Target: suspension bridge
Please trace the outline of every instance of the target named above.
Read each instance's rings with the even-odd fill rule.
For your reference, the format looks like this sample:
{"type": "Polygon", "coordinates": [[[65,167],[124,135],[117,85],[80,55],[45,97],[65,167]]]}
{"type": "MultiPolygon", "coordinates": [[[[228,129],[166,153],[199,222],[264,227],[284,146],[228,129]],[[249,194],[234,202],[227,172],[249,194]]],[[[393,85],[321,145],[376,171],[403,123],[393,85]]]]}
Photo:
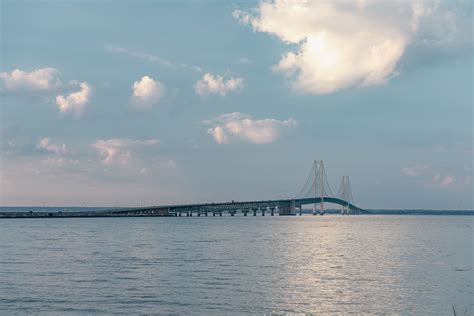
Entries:
{"type": "Polygon", "coordinates": [[[227,214],[233,216],[238,213],[244,216],[271,215],[302,215],[304,205],[312,205],[312,215],[325,215],[325,202],[340,205],[342,215],[369,213],[355,205],[348,176],[342,176],[336,195],[332,191],[328,181],[322,160],[314,162],[305,184],[299,193],[292,198],[286,199],[247,201],[238,201],[211,203],[169,205],[129,208],[117,208],[99,211],[63,212],[6,212],[0,213],[0,218],[77,217],[109,217],[132,216],[213,216],[227,214]]]}

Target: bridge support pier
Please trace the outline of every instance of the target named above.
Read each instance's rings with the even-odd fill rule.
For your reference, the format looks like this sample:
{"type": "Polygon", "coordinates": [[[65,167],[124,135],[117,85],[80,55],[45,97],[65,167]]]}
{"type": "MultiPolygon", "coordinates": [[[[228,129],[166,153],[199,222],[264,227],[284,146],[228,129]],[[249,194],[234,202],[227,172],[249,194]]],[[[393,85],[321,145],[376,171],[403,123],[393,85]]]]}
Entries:
{"type": "MultiPolygon", "coordinates": [[[[261,209],[262,215],[263,216],[265,216],[265,210],[267,209],[263,208],[261,209]]],[[[260,208],[259,207],[259,209],[260,209],[260,208]]]]}
{"type": "Polygon", "coordinates": [[[243,209],[242,212],[244,216],[247,216],[247,213],[250,211],[243,209]]]}
{"type": "Polygon", "coordinates": [[[274,216],[274,212],[275,208],[270,207],[272,208],[270,208],[271,216],[274,216]]]}
{"type": "Polygon", "coordinates": [[[256,216],[257,210],[258,209],[252,209],[253,211],[253,216],[256,216]]]}
{"type": "Polygon", "coordinates": [[[289,201],[284,203],[280,203],[279,208],[279,214],[280,216],[291,215],[295,215],[295,205],[296,201],[295,200],[291,200],[289,201]]]}

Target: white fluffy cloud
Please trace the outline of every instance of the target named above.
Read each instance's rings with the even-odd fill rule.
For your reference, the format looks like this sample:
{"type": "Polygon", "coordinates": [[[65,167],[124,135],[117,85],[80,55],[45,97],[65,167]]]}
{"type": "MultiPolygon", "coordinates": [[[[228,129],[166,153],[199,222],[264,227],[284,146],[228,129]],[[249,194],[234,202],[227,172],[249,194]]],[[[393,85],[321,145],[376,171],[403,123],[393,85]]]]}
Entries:
{"type": "Polygon", "coordinates": [[[223,144],[237,140],[257,144],[262,144],[274,142],[279,138],[284,131],[297,125],[296,121],[292,119],[281,121],[274,119],[254,119],[249,115],[235,112],[221,115],[215,119],[210,121],[206,121],[204,122],[213,126],[206,131],[211,135],[218,144],[223,144]]]}
{"type": "Polygon", "coordinates": [[[155,80],[148,76],[143,76],[139,81],[135,81],[132,87],[133,93],[133,100],[135,105],[140,106],[150,106],[158,102],[164,95],[164,88],[163,84],[155,80]]]}
{"type": "Polygon", "coordinates": [[[293,1],[277,0],[275,1],[263,1],[251,12],[235,10],[232,15],[242,23],[252,25],[254,31],[265,32],[276,36],[285,43],[299,47],[296,52],[291,51],[284,55],[273,69],[286,75],[291,79],[293,91],[318,94],[328,93],[347,88],[372,86],[382,84],[397,74],[397,65],[418,29],[420,18],[431,13],[435,5],[434,2],[394,0],[390,1],[366,0],[356,1],[293,1]]]}
{"type": "Polygon", "coordinates": [[[159,140],[155,139],[143,140],[126,139],[118,138],[116,139],[98,140],[90,146],[97,150],[99,154],[102,158],[102,163],[106,165],[128,165],[132,158],[133,152],[138,150],[141,148],[149,146],[155,146],[159,144],[159,140]]]}
{"type": "Polygon", "coordinates": [[[21,90],[26,91],[46,91],[58,88],[61,86],[61,82],[59,81],[58,76],[59,72],[54,68],[42,68],[29,72],[16,69],[11,72],[4,72],[0,73],[0,78],[3,84],[3,89],[11,91],[21,90]]]}
{"type": "Polygon", "coordinates": [[[37,148],[41,150],[43,150],[56,154],[64,154],[67,152],[66,145],[64,144],[55,144],[51,142],[50,138],[45,137],[40,139],[37,143],[37,148]]]}
{"type": "MultiPolygon", "coordinates": [[[[59,72],[54,68],[42,68],[28,72],[17,69],[11,72],[12,73],[4,72],[0,73],[1,88],[9,91],[49,91],[62,88],[66,88],[69,85],[63,85],[61,81],[58,78],[59,72]]],[[[85,106],[89,101],[92,89],[88,83],[86,82],[79,83],[78,81],[74,80],[69,83],[73,86],[79,85],[79,91],[73,92],[66,96],[62,95],[57,95],[55,101],[61,112],[73,112],[77,115],[81,114],[85,106]]]]}
{"type": "Polygon", "coordinates": [[[194,88],[195,92],[201,96],[205,96],[211,94],[219,94],[225,96],[229,92],[234,91],[240,89],[243,85],[243,79],[232,77],[226,81],[223,76],[218,75],[214,75],[210,73],[206,73],[201,80],[199,80],[194,84],[194,88]]]}
{"type": "Polygon", "coordinates": [[[89,84],[85,82],[81,82],[79,86],[80,86],[80,90],[72,93],[66,96],[60,95],[56,96],[56,102],[61,112],[73,112],[77,115],[81,114],[86,104],[89,102],[91,93],[91,88],[89,84]]]}

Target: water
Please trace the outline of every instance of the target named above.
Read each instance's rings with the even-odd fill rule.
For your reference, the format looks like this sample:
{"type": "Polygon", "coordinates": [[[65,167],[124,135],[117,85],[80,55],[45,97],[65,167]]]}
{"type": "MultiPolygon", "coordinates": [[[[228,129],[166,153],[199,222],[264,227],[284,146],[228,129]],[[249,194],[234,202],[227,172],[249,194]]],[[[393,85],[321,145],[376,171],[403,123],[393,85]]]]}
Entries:
{"type": "Polygon", "coordinates": [[[93,314],[98,313],[137,314],[157,313],[194,314],[292,313],[314,312],[323,313],[383,313],[433,315],[452,315],[453,304],[459,316],[473,312],[473,216],[345,216],[330,216],[264,217],[94,218],[20,219],[0,220],[0,309],[2,313],[93,314]]]}

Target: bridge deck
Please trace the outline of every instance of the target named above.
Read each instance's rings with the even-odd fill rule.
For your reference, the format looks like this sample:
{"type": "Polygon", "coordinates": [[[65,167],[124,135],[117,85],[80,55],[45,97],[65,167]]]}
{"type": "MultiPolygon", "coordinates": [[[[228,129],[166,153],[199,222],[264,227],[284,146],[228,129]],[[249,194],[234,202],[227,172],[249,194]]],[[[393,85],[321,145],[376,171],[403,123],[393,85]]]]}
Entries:
{"type": "MultiPolygon", "coordinates": [[[[0,218],[51,218],[82,217],[113,217],[136,216],[177,216],[182,213],[192,216],[193,212],[198,215],[210,213],[213,214],[222,214],[222,212],[226,212],[232,215],[239,211],[245,215],[250,212],[254,215],[257,211],[263,215],[266,214],[295,215],[295,209],[308,204],[320,203],[323,198],[305,198],[303,199],[291,199],[231,202],[195,204],[172,205],[156,206],[133,208],[124,208],[95,211],[67,212],[0,212],[0,218]]],[[[358,213],[368,213],[352,204],[338,198],[330,197],[324,197],[324,202],[332,203],[347,206],[352,210],[358,213]]]]}

